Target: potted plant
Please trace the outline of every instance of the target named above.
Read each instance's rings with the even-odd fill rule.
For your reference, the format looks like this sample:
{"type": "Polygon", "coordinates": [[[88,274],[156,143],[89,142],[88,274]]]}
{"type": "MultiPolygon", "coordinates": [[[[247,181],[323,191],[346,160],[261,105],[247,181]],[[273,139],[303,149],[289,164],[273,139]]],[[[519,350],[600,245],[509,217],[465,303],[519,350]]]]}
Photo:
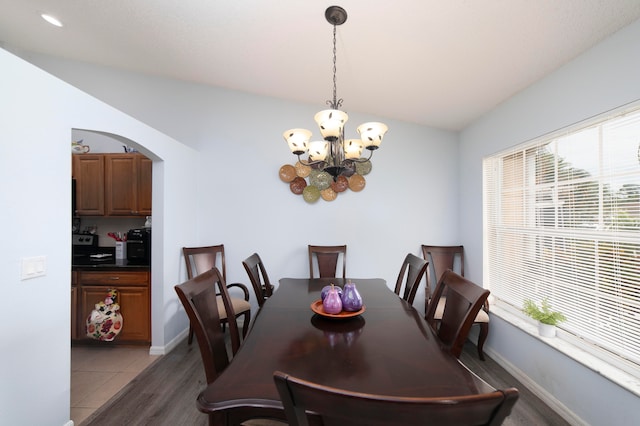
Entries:
{"type": "Polygon", "coordinates": [[[548,298],[543,298],[540,307],[535,304],[532,300],[528,299],[524,300],[523,311],[524,313],[538,322],[539,335],[546,337],[554,337],[556,334],[556,325],[561,322],[566,320],[566,318],[560,311],[552,311],[549,303],[548,298]]]}

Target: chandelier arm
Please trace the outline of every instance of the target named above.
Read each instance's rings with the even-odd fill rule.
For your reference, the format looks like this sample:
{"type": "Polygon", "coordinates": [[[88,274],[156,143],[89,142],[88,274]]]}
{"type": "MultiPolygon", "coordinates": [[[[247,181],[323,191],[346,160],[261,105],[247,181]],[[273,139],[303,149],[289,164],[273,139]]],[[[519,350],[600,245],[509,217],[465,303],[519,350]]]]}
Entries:
{"type": "Polygon", "coordinates": [[[306,161],[301,158],[301,154],[299,154],[298,156],[297,154],[298,160],[302,165],[307,166],[312,166],[320,164],[323,164],[323,168],[328,165],[328,162],[324,160],[308,161],[309,160],[306,161]]]}
{"type": "Polygon", "coordinates": [[[343,99],[338,99],[336,102],[335,98],[332,102],[332,100],[327,100],[326,103],[330,108],[335,110],[340,109],[341,105],[342,107],[343,99]]]}

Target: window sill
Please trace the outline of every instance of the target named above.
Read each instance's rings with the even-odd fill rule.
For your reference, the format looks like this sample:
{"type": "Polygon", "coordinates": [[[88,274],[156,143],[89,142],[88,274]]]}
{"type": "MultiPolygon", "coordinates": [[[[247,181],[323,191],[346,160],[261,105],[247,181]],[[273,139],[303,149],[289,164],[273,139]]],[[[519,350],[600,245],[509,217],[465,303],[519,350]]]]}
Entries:
{"type": "Polygon", "coordinates": [[[620,386],[639,397],[640,397],[640,378],[639,378],[608,362],[596,356],[568,340],[572,336],[558,328],[556,338],[547,338],[539,335],[537,325],[529,320],[522,317],[512,312],[507,307],[502,307],[497,303],[491,305],[490,313],[500,318],[555,349],[578,362],[588,368],[620,386]]]}

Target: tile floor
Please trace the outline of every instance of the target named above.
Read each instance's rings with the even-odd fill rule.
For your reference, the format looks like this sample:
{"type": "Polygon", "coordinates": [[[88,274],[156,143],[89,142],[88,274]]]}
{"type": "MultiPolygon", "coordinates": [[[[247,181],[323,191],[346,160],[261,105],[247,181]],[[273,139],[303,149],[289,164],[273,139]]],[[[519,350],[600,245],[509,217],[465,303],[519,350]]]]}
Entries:
{"type": "Polygon", "coordinates": [[[149,347],[117,346],[104,347],[82,346],[74,346],[71,350],[71,418],[76,426],[78,426],[97,409],[113,396],[138,374],[160,356],[149,355],[149,347]]]}

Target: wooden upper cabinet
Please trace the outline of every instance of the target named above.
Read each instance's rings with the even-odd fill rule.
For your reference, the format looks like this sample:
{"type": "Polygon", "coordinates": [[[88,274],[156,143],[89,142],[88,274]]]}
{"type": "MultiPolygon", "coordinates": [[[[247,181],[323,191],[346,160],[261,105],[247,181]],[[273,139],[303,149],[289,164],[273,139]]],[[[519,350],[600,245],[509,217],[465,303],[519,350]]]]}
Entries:
{"type": "Polygon", "coordinates": [[[141,215],[152,215],[152,169],[153,163],[151,159],[142,156],[139,160],[139,164],[137,176],[138,194],[138,209],[141,215]]]}
{"type": "Polygon", "coordinates": [[[100,154],[84,154],[80,155],[72,155],[72,169],[73,177],[76,181],[76,215],[96,215],[101,216],[105,214],[104,181],[104,172],[105,168],[104,155],[100,154]]]}
{"type": "Polygon", "coordinates": [[[140,154],[104,154],[105,162],[105,214],[109,216],[142,216],[151,215],[152,169],[152,161],[140,154]]]}

